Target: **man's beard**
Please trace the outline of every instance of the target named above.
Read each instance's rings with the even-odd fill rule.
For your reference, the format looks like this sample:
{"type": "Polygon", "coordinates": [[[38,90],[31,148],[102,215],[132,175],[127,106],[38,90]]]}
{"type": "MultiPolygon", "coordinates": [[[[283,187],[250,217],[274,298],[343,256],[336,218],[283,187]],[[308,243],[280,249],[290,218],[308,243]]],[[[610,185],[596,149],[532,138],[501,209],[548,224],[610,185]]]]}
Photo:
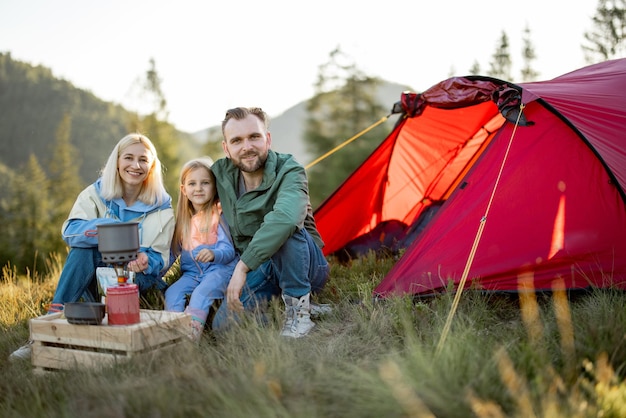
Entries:
{"type": "Polygon", "coordinates": [[[237,164],[235,164],[237,168],[244,172],[251,173],[257,172],[259,170],[265,167],[266,161],[268,156],[267,154],[263,155],[256,154],[258,158],[253,166],[246,166],[243,161],[243,159],[245,156],[241,158],[237,164]]]}

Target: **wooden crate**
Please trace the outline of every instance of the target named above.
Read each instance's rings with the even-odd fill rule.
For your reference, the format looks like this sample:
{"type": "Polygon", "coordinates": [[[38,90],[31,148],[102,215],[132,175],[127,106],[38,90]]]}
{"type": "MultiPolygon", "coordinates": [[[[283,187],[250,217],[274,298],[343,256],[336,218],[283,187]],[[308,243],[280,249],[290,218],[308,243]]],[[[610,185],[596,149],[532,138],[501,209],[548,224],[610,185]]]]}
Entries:
{"type": "Polygon", "coordinates": [[[159,354],[189,340],[190,316],[184,313],[147,310],[140,310],[140,322],[132,325],[108,325],[106,315],[101,325],[70,325],[61,313],[50,314],[29,320],[30,337],[33,342],[32,351],[32,363],[36,370],[72,369],[79,367],[88,367],[107,366],[139,356],[159,354]]]}

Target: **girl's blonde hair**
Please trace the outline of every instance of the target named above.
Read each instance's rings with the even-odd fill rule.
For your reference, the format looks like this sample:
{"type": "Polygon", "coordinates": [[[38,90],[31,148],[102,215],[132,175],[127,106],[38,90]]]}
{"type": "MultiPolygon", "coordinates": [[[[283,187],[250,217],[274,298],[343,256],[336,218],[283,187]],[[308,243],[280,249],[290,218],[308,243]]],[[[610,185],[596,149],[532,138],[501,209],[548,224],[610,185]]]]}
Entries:
{"type": "Polygon", "coordinates": [[[201,157],[189,161],[183,165],[179,179],[179,196],[177,205],[175,229],[173,236],[173,240],[172,251],[175,255],[179,255],[184,242],[189,242],[191,231],[190,227],[192,218],[195,213],[192,202],[182,193],[182,186],[190,172],[199,168],[206,169],[213,182],[215,190],[214,196],[206,203],[202,209],[204,213],[206,225],[211,225],[213,210],[218,210],[216,206],[219,200],[217,195],[216,180],[211,168],[213,161],[210,157],[201,157]]]}
{"type": "Polygon", "coordinates": [[[157,154],[156,148],[148,137],[138,133],[134,133],[125,136],[118,142],[112,151],[104,167],[101,171],[101,194],[104,199],[109,200],[123,197],[123,191],[122,181],[119,175],[118,168],[118,161],[119,157],[129,146],[140,143],[149,151],[149,169],[148,174],[142,185],[138,200],[148,205],[164,203],[167,193],[163,183],[162,170],[162,166],[157,154]]]}

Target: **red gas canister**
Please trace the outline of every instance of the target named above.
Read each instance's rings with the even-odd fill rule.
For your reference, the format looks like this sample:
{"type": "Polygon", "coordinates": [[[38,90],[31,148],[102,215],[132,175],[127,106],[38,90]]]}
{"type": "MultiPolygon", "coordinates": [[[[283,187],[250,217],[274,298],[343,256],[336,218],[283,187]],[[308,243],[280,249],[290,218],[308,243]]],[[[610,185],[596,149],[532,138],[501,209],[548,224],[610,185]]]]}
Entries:
{"type": "Polygon", "coordinates": [[[140,322],[139,295],[137,284],[121,284],[117,286],[108,287],[106,299],[108,322],[109,325],[126,325],[135,324],[140,322]]]}

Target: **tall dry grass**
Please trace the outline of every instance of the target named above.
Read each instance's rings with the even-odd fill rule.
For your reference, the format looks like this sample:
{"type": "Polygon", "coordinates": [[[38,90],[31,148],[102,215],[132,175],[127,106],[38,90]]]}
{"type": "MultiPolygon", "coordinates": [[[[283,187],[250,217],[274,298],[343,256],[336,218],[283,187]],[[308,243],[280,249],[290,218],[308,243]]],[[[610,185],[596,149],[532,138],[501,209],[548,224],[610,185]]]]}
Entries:
{"type": "Polygon", "coordinates": [[[551,294],[537,294],[530,289],[517,297],[468,291],[463,294],[441,351],[436,349],[453,302],[451,294],[417,301],[407,296],[376,301],[371,298],[373,289],[394,261],[371,256],[344,266],[334,263],[329,284],[318,300],[332,304],[332,312],[319,319],[312,335],[297,341],[279,338],[282,305],[276,299],[270,308],[269,324],[263,327],[249,320],[227,334],[213,335],[208,331],[199,345],[187,344],[170,354],[99,368],[35,374],[28,362],[8,362],[7,355],[28,337],[27,319],[42,313],[53,292],[56,276],[18,278],[6,268],[0,287],[1,318],[0,357],[0,416],[87,416],[121,417],[132,416],[179,417],[612,417],[626,417],[626,388],[624,381],[626,319],[625,296],[621,291],[595,290],[577,296],[557,289],[551,294]]]}

